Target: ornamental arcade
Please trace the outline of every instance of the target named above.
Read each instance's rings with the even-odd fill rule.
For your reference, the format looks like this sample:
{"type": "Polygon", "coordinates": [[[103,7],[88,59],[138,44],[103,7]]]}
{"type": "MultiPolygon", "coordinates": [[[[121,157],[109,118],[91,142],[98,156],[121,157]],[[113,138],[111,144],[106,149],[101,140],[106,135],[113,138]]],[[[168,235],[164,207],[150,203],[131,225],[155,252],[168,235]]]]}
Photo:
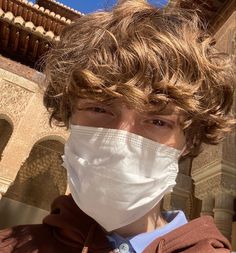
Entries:
{"type": "MultiPolygon", "coordinates": [[[[65,169],[61,166],[64,143],[69,135],[65,129],[56,127],[50,128],[48,122],[48,115],[42,103],[43,81],[43,75],[38,67],[41,56],[55,43],[59,40],[61,30],[83,14],[53,0],[37,0],[36,4],[23,0],[0,0],[0,137],[0,228],[25,223],[38,223],[49,211],[51,201],[60,194],[64,194],[67,190],[66,175],[65,169]]],[[[172,194],[165,196],[162,209],[180,209],[184,210],[188,218],[192,219],[202,215],[211,215],[214,219],[216,224],[223,234],[232,242],[234,250],[236,249],[236,137],[235,132],[226,138],[222,144],[215,146],[208,146],[200,156],[192,161],[188,160],[180,162],[180,170],[177,180],[177,184],[172,194]]],[[[208,21],[210,31],[215,35],[217,42],[217,47],[236,58],[236,0],[198,0],[193,3],[202,10],[201,14],[203,19],[208,21]]],[[[186,8],[192,7],[191,1],[173,0],[168,3],[186,8]]],[[[233,108],[236,110],[236,103],[233,108]]]]}

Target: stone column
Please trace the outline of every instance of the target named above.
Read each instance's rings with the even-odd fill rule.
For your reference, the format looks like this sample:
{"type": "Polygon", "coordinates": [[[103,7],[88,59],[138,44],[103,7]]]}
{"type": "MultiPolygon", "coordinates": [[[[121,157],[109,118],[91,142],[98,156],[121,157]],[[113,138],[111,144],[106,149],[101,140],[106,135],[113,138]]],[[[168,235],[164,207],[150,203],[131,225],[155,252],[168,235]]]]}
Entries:
{"type": "Polygon", "coordinates": [[[208,215],[212,216],[213,218],[214,214],[213,210],[214,208],[214,203],[215,201],[213,196],[208,195],[206,196],[202,199],[202,203],[201,214],[200,214],[201,216],[208,215]]]}
{"type": "Polygon", "coordinates": [[[216,225],[223,235],[231,241],[232,227],[232,223],[234,212],[234,206],[233,208],[234,201],[234,197],[231,195],[227,193],[223,192],[220,192],[215,194],[215,207],[213,211],[214,211],[214,220],[216,225]]]}

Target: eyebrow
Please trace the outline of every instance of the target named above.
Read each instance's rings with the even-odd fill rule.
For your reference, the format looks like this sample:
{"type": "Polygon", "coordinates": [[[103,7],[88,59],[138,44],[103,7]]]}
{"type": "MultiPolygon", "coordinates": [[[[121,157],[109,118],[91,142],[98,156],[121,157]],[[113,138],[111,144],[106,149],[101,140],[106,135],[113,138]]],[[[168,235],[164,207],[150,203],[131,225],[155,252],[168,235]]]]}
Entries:
{"type": "Polygon", "coordinates": [[[78,106],[87,105],[96,105],[100,104],[98,105],[109,106],[115,106],[113,105],[118,104],[119,101],[115,100],[112,100],[110,99],[102,101],[89,99],[80,99],[76,105],[78,106]]]}
{"type": "Polygon", "coordinates": [[[180,115],[180,111],[178,109],[177,111],[175,110],[171,107],[166,106],[168,107],[162,108],[160,110],[156,109],[158,110],[151,110],[146,113],[151,116],[152,115],[174,115],[178,116],[180,115]]]}
{"type": "MultiPolygon", "coordinates": [[[[173,106],[168,105],[164,107],[162,107],[158,109],[158,106],[153,107],[153,109],[145,111],[145,115],[146,114],[150,116],[159,115],[173,116],[172,115],[180,116],[181,112],[178,110],[174,110],[173,106]]],[[[120,103],[118,99],[111,99],[104,101],[100,101],[89,99],[83,99],[78,101],[77,106],[88,105],[94,105],[99,104],[105,106],[113,106],[120,103]]]]}

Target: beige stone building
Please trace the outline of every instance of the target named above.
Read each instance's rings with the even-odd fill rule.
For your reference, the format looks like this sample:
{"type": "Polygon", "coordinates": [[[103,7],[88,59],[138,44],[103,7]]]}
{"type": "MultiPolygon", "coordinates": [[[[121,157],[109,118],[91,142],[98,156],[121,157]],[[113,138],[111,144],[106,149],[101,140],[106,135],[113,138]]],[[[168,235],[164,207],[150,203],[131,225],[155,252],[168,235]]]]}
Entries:
{"type": "Polygon", "coordinates": [[[0,204],[0,226],[3,227],[17,224],[38,222],[49,210],[51,201],[57,196],[65,193],[67,187],[65,170],[61,165],[61,157],[67,133],[63,128],[50,128],[48,124],[48,116],[42,104],[42,85],[43,75],[37,69],[35,63],[59,38],[60,31],[73,20],[80,17],[81,13],[55,2],[40,0],[35,4],[21,0],[0,0],[0,114],[0,191],[2,198],[0,204]]]}
{"type": "MultiPolygon", "coordinates": [[[[0,228],[25,223],[37,223],[48,213],[51,201],[57,196],[66,192],[67,187],[65,170],[61,165],[61,159],[64,144],[68,135],[65,129],[55,127],[50,128],[48,124],[48,115],[42,104],[42,85],[43,75],[37,69],[36,61],[59,39],[61,29],[81,16],[82,14],[53,0],[38,0],[36,4],[22,0],[0,0],[0,193],[2,197],[0,203],[0,228]]],[[[236,248],[236,136],[234,131],[221,145],[206,148],[204,152],[194,161],[187,160],[180,163],[180,170],[177,180],[177,184],[172,194],[165,197],[163,209],[175,209],[179,208],[185,211],[189,219],[208,214],[213,216],[216,224],[223,234],[231,240],[235,251],[236,248]]],[[[214,0],[208,1],[198,0],[193,2],[202,9],[202,18],[208,21],[211,31],[217,39],[217,47],[235,57],[236,53],[236,0],[214,0]]],[[[180,5],[185,8],[192,6],[192,1],[187,1],[176,0],[169,3],[180,5]]]]}

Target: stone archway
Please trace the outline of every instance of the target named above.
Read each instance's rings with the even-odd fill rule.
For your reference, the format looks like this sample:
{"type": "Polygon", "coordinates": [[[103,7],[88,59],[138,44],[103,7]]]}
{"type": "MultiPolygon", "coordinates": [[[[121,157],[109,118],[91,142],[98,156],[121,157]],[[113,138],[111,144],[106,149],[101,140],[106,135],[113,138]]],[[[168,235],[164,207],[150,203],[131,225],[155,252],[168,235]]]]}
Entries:
{"type": "Polygon", "coordinates": [[[56,140],[44,140],[36,143],[33,147],[27,159],[21,167],[12,186],[10,186],[4,197],[13,200],[35,207],[45,210],[49,210],[51,202],[58,196],[65,193],[67,185],[66,173],[65,169],[61,166],[62,162],[61,156],[63,153],[64,145],[56,140]]]}
{"type": "Polygon", "coordinates": [[[11,136],[13,131],[13,127],[12,126],[6,119],[1,119],[0,117],[0,161],[2,157],[2,154],[11,136]]]}

